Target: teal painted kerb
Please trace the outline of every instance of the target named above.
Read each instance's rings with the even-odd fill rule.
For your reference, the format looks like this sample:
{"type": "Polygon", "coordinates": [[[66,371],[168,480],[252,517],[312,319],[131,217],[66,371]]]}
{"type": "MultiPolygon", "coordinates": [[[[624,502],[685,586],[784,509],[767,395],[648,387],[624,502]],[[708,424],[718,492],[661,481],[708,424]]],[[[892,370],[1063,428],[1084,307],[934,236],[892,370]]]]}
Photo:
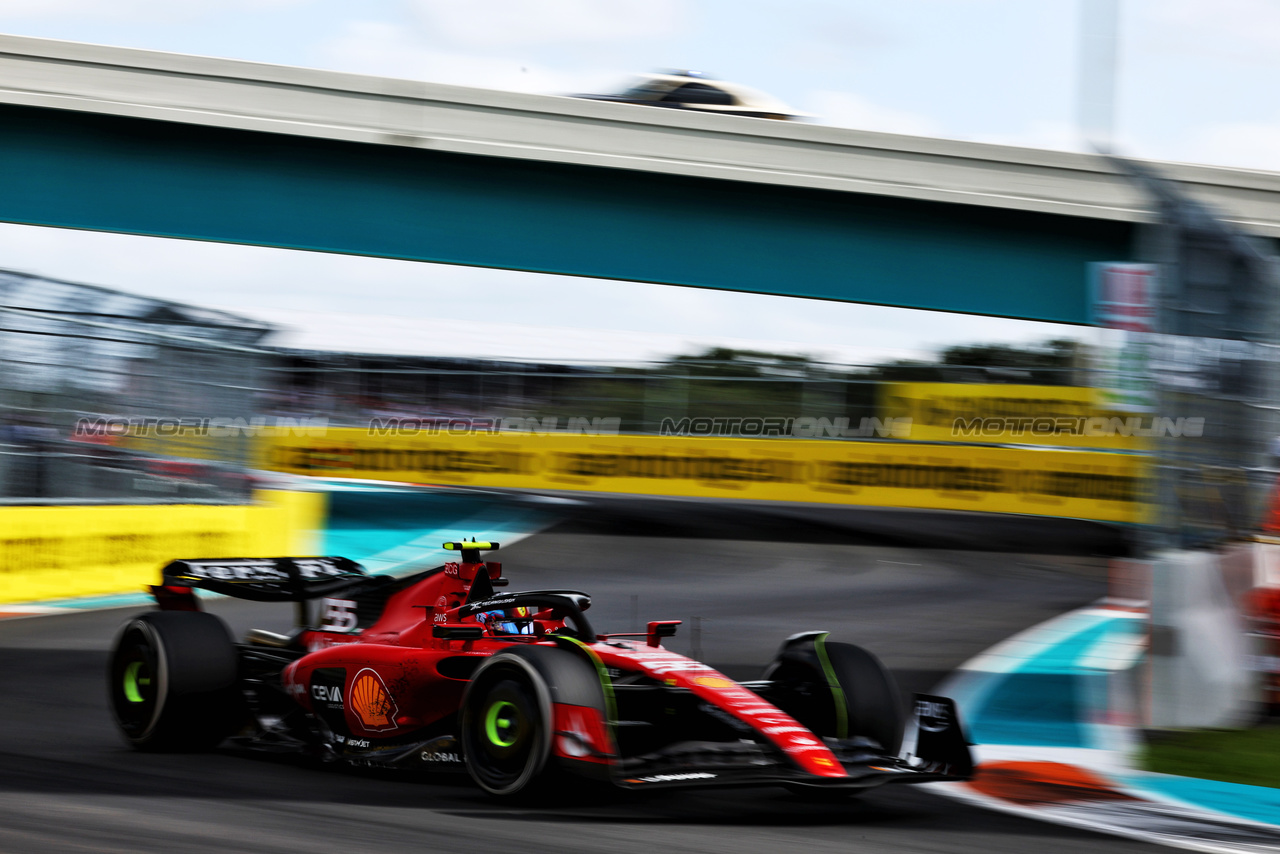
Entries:
{"type": "Polygon", "coordinates": [[[385,490],[346,491],[329,492],[328,517],[324,537],[323,553],[347,556],[363,564],[370,573],[400,573],[456,559],[456,554],[443,551],[441,546],[444,541],[473,537],[509,543],[512,536],[523,536],[548,524],[557,515],[544,505],[536,506],[487,494],[412,492],[385,490]]]}
{"type": "Polygon", "coordinates": [[[1274,825],[1280,823],[1280,789],[1203,779],[1150,774],[1136,774],[1122,779],[1136,788],[1153,792],[1205,808],[1255,821],[1274,825]]]}
{"type": "MultiPolygon", "coordinates": [[[[359,562],[373,555],[390,550],[419,538],[426,533],[471,518],[497,505],[500,512],[505,503],[490,496],[461,493],[403,492],[391,490],[369,490],[358,492],[332,492],[327,494],[328,512],[321,550],[324,554],[343,555],[359,562]]],[[[452,536],[498,537],[488,530],[458,530],[448,529],[452,536]]],[[[435,543],[432,551],[438,551],[441,543],[435,543]]]]}
{"type": "Polygon", "coordinates": [[[758,292],[1077,323],[1087,323],[1086,263],[1129,258],[1132,227],[1122,223],[816,190],[447,153],[396,146],[352,143],[25,107],[0,106],[0,220],[4,221],[758,292]]]}
{"type": "Polygon", "coordinates": [[[1085,652],[1116,629],[1113,620],[1102,620],[1064,638],[1018,666],[1013,672],[990,675],[996,683],[971,710],[966,709],[971,736],[978,744],[1009,744],[1060,747],[1093,747],[1087,723],[1090,698],[1088,680],[1105,679],[1105,675],[1084,670],[1078,663],[1085,652]]]}

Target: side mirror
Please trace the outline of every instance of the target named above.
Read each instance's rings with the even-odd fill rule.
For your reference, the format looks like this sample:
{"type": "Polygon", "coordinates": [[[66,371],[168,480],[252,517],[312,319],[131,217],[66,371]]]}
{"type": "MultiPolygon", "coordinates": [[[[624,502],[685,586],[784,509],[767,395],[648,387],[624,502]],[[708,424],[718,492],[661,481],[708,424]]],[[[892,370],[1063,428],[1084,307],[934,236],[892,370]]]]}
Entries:
{"type": "Polygon", "coordinates": [[[659,647],[661,638],[672,637],[676,635],[678,626],[683,622],[677,620],[675,621],[651,621],[647,623],[646,640],[648,646],[653,647],[659,647]]]}

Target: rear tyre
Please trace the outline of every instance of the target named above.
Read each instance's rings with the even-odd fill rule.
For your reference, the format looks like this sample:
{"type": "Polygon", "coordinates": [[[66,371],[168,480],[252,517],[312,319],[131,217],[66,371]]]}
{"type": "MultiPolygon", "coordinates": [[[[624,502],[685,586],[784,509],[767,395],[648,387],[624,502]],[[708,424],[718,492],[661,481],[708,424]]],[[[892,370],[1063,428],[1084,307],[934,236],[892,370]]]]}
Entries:
{"type": "Polygon", "coordinates": [[[126,624],[117,638],[108,667],[108,687],[110,703],[118,727],[125,740],[136,749],[155,752],[182,752],[212,749],[246,720],[245,704],[237,685],[238,660],[235,645],[223,621],[204,612],[155,611],[144,614],[126,624]]]}
{"type": "Polygon", "coordinates": [[[515,655],[498,655],[488,660],[473,677],[462,702],[459,727],[466,766],[474,781],[490,795],[508,798],[527,796],[533,783],[549,775],[552,769],[550,761],[552,718],[551,694],[544,679],[529,662],[515,655]]]}
{"type": "Polygon", "coordinates": [[[845,737],[864,736],[875,740],[886,754],[895,755],[900,748],[904,725],[904,717],[895,680],[877,657],[863,648],[850,644],[827,642],[822,637],[808,636],[787,644],[765,672],[764,679],[774,682],[769,697],[781,708],[816,734],[826,737],[845,737]]]}

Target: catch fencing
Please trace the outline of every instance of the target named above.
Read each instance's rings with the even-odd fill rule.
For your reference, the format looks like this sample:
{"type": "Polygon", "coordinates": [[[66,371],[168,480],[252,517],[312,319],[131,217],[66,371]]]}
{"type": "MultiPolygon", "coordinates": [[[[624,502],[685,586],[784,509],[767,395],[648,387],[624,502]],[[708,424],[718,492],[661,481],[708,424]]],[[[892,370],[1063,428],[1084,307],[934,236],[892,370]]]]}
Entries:
{"type": "Polygon", "coordinates": [[[260,341],[271,328],[237,316],[96,288],[0,271],[0,501],[11,504],[83,504],[246,503],[263,471],[504,487],[1041,513],[1128,522],[1142,520],[1147,496],[1142,456],[1148,446],[1142,422],[1093,409],[1085,370],[1048,364],[1024,367],[917,364],[845,366],[782,355],[733,351],[640,364],[537,364],[468,359],[323,353],[270,349],[260,341]],[[536,471],[485,469],[493,455],[536,462],[536,471]],[[1124,434],[1096,435],[1099,424],[1124,434]]]}
{"type": "Polygon", "coordinates": [[[250,483],[245,471],[252,452],[252,437],[232,430],[216,439],[216,452],[199,461],[182,454],[160,452],[145,442],[126,442],[121,429],[110,430],[105,422],[181,421],[195,432],[203,419],[251,418],[261,393],[263,351],[252,345],[268,328],[231,315],[86,286],[0,271],[0,503],[243,503],[249,499],[250,483]]]}

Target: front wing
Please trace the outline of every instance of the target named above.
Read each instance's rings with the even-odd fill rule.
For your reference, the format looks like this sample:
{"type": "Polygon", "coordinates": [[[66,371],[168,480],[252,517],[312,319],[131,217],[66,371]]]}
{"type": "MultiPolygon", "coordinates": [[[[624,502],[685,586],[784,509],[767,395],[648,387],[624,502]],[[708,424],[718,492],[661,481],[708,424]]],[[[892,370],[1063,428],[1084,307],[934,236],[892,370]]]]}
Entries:
{"type": "Polygon", "coordinates": [[[736,743],[683,741],[647,755],[617,760],[611,769],[611,780],[620,787],[632,789],[657,787],[782,785],[827,790],[861,790],[887,784],[966,780],[973,776],[974,766],[968,742],[952,699],[917,693],[913,706],[912,725],[908,733],[908,744],[900,755],[886,755],[876,742],[862,737],[823,740],[844,772],[844,776],[819,776],[806,772],[772,745],[751,739],[736,743]]]}

